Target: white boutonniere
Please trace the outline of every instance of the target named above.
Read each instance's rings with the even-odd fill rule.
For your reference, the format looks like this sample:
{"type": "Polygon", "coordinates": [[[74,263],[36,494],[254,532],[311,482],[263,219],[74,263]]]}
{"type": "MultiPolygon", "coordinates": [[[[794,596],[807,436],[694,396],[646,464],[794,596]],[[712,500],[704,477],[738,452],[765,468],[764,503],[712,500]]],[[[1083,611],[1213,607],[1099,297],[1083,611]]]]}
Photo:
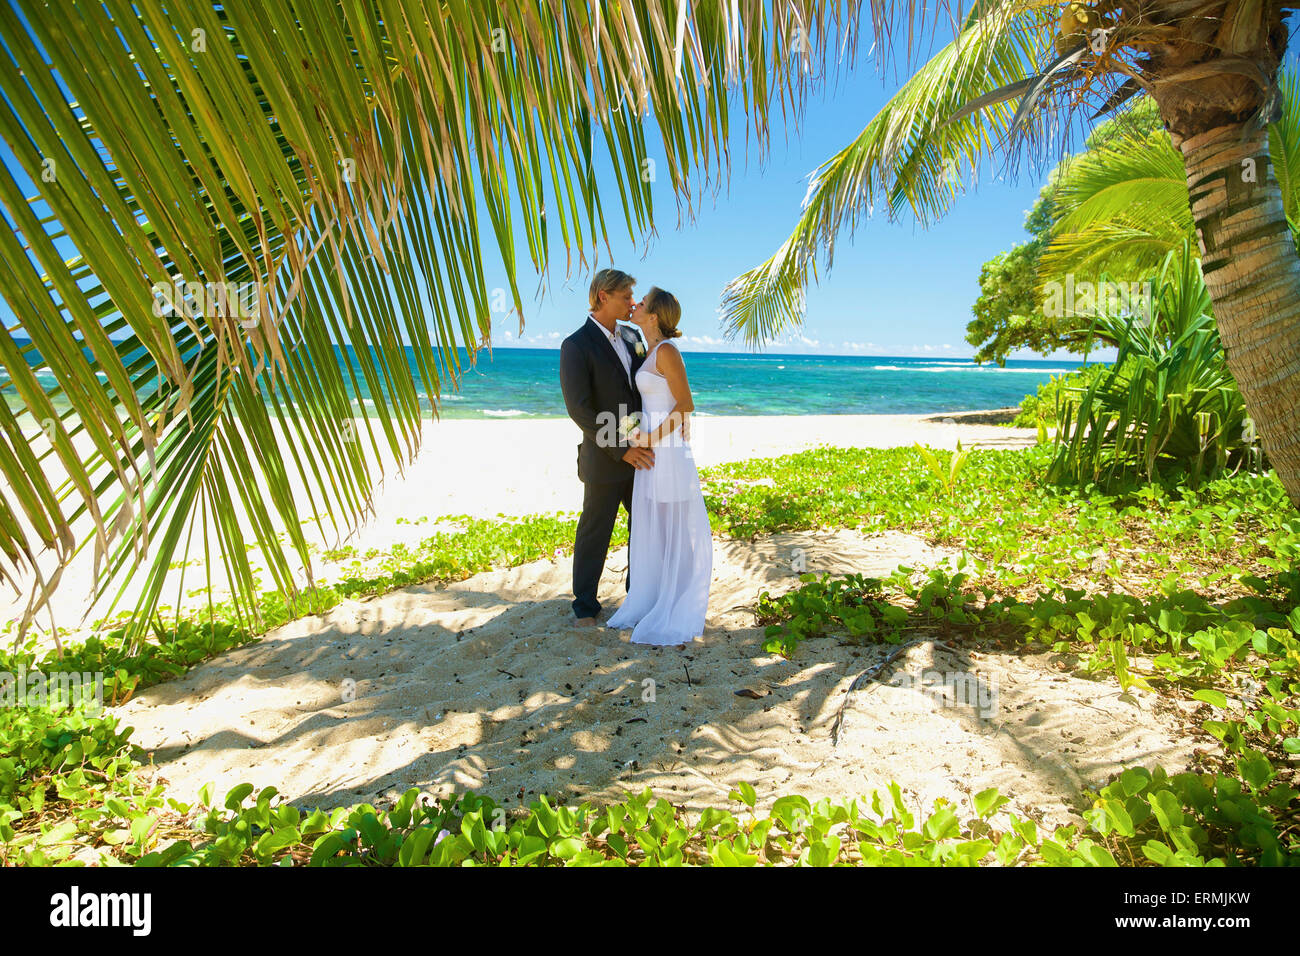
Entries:
{"type": "Polygon", "coordinates": [[[644,344],[636,333],[625,327],[620,327],[620,332],[626,344],[630,346],[637,357],[644,357],[646,353],[644,344]]]}
{"type": "Polygon", "coordinates": [[[634,412],[625,416],[620,420],[618,429],[620,438],[627,439],[631,433],[639,427],[641,414],[640,412],[634,412]]]}

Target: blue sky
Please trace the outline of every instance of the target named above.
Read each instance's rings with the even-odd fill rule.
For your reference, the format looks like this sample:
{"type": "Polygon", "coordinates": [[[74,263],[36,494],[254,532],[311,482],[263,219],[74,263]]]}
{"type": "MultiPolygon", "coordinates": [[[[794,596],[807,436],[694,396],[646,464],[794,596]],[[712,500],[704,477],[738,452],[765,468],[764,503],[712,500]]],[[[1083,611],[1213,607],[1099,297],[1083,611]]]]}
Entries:
{"type": "MultiPolygon", "coordinates": [[[[663,172],[652,185],[658,233],[646,247],[630,243],[612,175],[602,191],[613,259],[602,244],[594,269],[613,265],[638,277],[638,295],[654,284],[673,292],[683,305],[683,347],[699,351],[747,351],[741,343],[724,340],[717,309],[723,287],[730,279],[767,258],[786,238],[797,219],[811,172],[855,136],[894,92],[907,71],[902,64],[883,75],[878,63],[863,51],[832,83],[814,79],[808,106],[797,128],[777,114],[771,120],[771,149],[761,166],[741,108],[734,109],[730,178],[721,192],[697,198],[695,220],[678,225],[676,205],[654,124],[646,137],[651,157],[663,172]]],[[[806,322],[763,350],[784,353],[970,357],[975,348],[964,341],[982,262],[1024,240],[1023,221],[1047,172],[1060,155],[1045,155],[1018,170],[984,169],[946,217],[925,230],[908,216],[892,224],[882,215],[859,224],[852,238],[840,236],[833,268],[808,290],[806,322]]],[[[565,250],[552,247],[549,276],[540,298],[520,229],[519,286],[524,298],[526,327],[520,336],[518,316],[499,314],[493,322],[492,347],[554,347],[585,319],[590,269],[565,276],[565,250]]],[[[489,251],[487,283],[489,290],[507,286],[496,252],[489,251]]],[[[1114,349],[1095,351],[1089,358],[1104,361],[1114,358],[1114,349]]],[[[8,325],[14,320],[6,304],[0,301],[0,315],[8,325]]],[[[17,168],[6,147],[0,155],[13,170],[17,168]]],[[[1040,358],[1036,353],[1022,352],[1011,358],[1040,358]]],[[[1059,352],[1047,358],[1081,360],[1059,352]]],[[[491,250],[491,232],[482,235],[491,250]]]]}
{"type": "MultiPolygon", "coordinates": [[[[845,233],[838,241],[833,269],[808,290],[805,326],[764,349],[768,352],[971,357],[975,350],[963,338],[979,288],[978,277],[984,261],[1026,239],[1023,221],[1057,155],[1047,155],[1035,168],[1027,164],[998,182],[1002,167],[981,171],[980,180],[961,195],[948,216],[924,230],[909,215],[892,224],[883,214],[859,224],[851,242],[845,233]]],[[[811,172],[858,133],[899,86],[890,68],[888,83],[876,63],[860,55],[856,64],[842,75],[836,89],[822,83],[796,131],[775,118],[767,161],[760,167],[752,144],[746,161],[743,121],[734,132],[729,189],[698,202],[696,221],[678,227],[672,188],[664,174],[653,185],[658,234],[647,248],[633,248],[620,220],[610,219],[612,262],[601,244],[597,269],[612,265],[637,277],[637,296],[654,284],[673,292],[682,304],[683,345],[699,351],[747,351],[739,341],[725,341],[717,309],[723,287],[731,278],[766,259],[780,246],[796,222],[811,172]]],[[[521,338],[516,316],[496,318],[493,325],[493,347],[554,347],[585,318],[589,269],[565,279],[563,251],[553,261],[549,286],[540,300],[529,300],[536,283],[521,274],[526,324],[521,338]]],[[[607,217],[621,215],[613,182],[605,195],[607,217]]],[[[648,139],[651,157],[663,157],[656,133],[648,139]]],[[[1115,349],[1095,351],[1090,359],[1111,360],[1115,349]]],[[[1022,350],[1011,357],[1038,359],[1039,354],[1022,350]]],[[[505,284],[502,276],[488,276],[489,286],[505,284]]],[[[1060,360],[1070,353],[1057,353],[1047,357],[1060,360]]]]}

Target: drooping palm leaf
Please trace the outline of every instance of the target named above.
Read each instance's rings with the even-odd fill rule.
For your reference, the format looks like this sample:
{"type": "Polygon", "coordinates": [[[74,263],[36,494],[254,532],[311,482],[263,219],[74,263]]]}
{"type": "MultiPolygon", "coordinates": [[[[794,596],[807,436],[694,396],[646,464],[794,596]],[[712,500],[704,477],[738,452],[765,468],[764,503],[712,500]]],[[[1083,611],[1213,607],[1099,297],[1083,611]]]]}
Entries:
{"type": "Polygon", "coordinates": [[[1130,77],[1123,82],[1114,92],[1098,109],[1090,118],[1096,120],[1111,115],[1127,102],[1142,92],[1142,85],[1134,78],[1130,77]]]}
{"type": "MultiPolygon", "coordinates": [[[[1134,277],[1159,267],[1167,255],[1187,241],[1195,245],[1195,228],[1190,210],[1183,159],[1162,129],[1150,133],[1134,129],[1124,130],[1105,147],[1062,162],[1056,182],[1057,219],[1039,265],[1040,285],[1069,272],[1094,276],[1103,270],[1117,276],[1134,277]]],[[[1288,217],[1294,218],[1300,206],[1300,104],[1295,73],[1285,70],[1279,73],[1280,119],[1269,127],[1270,156],[1288,217]]]]}
{"type": "Polygon", "coordinates": [[[837,238],[846,226],[850,231],[882,202],[892,217],[908,209],[923,223],[944,214],[956,193],[955,179],[969,174],[1005,140],[1015,114],[1006,99],[992,100],[980,115],[958,115],[969,102],[1023,78],[1030,73],[1050,18],[1021,4],[987,1],[973,10],[957,38],[917,70],[853,141],[814,171],[800,217],[790,236],[769,260],[733,279],[724,292],[721,312],[728,336],[740,335],[751,345],[773,338],[785,328],[802,320],[803,291],[821,253],[830,267],[837,238]]]}
{"type": "Polygon", "coordinates": [[[490,332],[490,295],[483,278],[490,249],[500,256],[523,327],[515,248],[518,228],[534,269],[544,273],[557,240],[584,265],[606,235],[606,216],[596,186],[597,163],[609,161],[631,237],[654,228],[646,178],[646,117],[653,114],[670,183],[689,202],[695,178],[723,174],[731,117],[728,95],[739,95],[762,143],[773,106],[799,106],[809,64],[824,63],[828,35],[849,43],[856,30],[856,5],[810,0],[681,5],[653,0],[590,7],[550,0],[494,5],[391,0],[270,0],[246,4],[17,1],[0,7],[0,130],[14,159],[0,174],[0,207],[7,222],[0,285],[17,324],[0,330],[6,401],[0,408],[0,576],[38,582],[22,628],[79,546],[93,548],[97,594],[126,594],[134,604],[133,637],[143,634],[169,580],[168,564],[200,547],[210,570],[218,556],[240,614],[256,613],[255,546],[273,586],[292,598],[312,571],[301,515],[348,526],[365,513],[386,458],[401,464],[419,447],[422,390],[435,404],[461,373],[458,346],[473,353],[490,332]],[[252,284],[259,313],[168,313],[156,290],[177,281],[252,284]],[[796,22],[808,55],[786,56],[796,22]]]}
{"type": "Polygon", "coordinates": [[[1194,234],[1183,162],[1163,129],[1146,134],[1139,130],[1126,131],[1104,147],[1073,158],[1061,166],[1056,181],[1056,223],[1039,265],[1040,284],[1068,272],[1094,276],[1104,269],[1117,276],[1133,276],[1158,267],[1169,251],[1194,234]]]}

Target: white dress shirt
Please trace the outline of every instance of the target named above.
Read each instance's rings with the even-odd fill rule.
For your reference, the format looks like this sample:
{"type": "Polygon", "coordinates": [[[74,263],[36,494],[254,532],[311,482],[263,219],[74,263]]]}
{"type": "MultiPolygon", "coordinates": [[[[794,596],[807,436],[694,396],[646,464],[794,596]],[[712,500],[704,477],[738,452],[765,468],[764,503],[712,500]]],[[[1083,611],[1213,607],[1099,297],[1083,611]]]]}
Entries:
{"type": "Polygon", "coordinates": [[[627,349],[626,343],[621,335],[617,333],[617,325],[615,333],[611,333],[589,314],[589,320],[595,325],[602,335],[606,337],[614,348],[625,370],[630,385],[631,379],[630,365],[631,359],[627,349]]]}

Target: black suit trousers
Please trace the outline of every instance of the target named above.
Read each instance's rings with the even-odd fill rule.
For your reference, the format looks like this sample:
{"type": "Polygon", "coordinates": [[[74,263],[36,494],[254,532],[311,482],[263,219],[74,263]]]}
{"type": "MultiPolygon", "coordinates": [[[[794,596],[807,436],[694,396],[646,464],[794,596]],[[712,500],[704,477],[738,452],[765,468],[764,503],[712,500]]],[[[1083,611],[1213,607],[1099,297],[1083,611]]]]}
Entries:
{"type": "MultiPolygon", "coordinates": [[[[572,606],[576,618],[595,617],[601,608],[597,592],[620,502],[628,513],[630,533],[633,478],[611,482],[584,482],[584,501],[576,532],[573,567],[573,588],[575,596],[572,606]]],[[[630,564],[625,580],[625,590],[630,590],[630,564]]]]}

